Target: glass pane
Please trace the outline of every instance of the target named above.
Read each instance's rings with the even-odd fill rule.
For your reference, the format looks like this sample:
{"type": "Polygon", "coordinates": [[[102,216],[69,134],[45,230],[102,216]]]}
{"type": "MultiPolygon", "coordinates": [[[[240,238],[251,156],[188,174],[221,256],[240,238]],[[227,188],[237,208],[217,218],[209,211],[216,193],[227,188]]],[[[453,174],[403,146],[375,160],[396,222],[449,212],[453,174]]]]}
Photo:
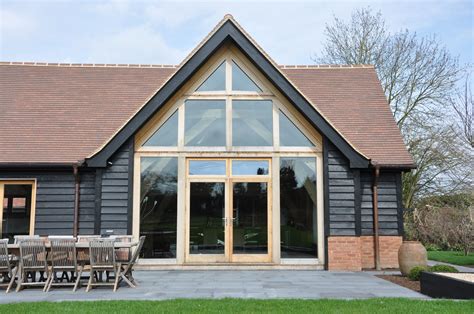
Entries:
{"type": "Polygon", "coordinates": [[[267,183],[233,183],[233,254],[266,254],[268,251],[268,237],[267,188],[267,183]]]}
{"type": "Polygon", "coordinates": [[[189,234],[190,254],[224,254],[225,246],[225,225],[224,221],[225,213],[225,183],[202,183],[192,182],[190,185],[190,228],[189,234]]]}
{"type": "Polygon", "coordinates": [[[30,227],[32,185],[26,184],[4,184],[3,213],[3,221],[1,238],[7,238],[13,241],[15,235],[29,235],[30,227]]]}
{"type": "Polygon", "coordinates": [[[316,162],[315,158],[281,158],[280,173],[280,187],[281,255],[282,258],[315,258],[317,255],[317,243],[316,176],[316,162]]]}
{"type": "Polygon", "coordinates": [[[177,212],[177,184],[178,162],[177,157],[141,157],[141,187],[140,210],[140,236],[145,235],[146,238],[142,252],[142,256],[146,258],[176,258],[176,252],[177,212]]]}
{"type": "Polygon", "coordinates": [[[185,146],[225,146],[226,144],[225,100],[188,100],[185,104],[185,146]]]}
{"type": "Polygon", "coordinates": [[[273,140],[272,105],[272,101],[268,100],[234,100],[232,104],[232,146],[272,146],[273,140]]]}
{"type": "Polygon", "coordinates": [[[269,171],[269,162],[264,160],[232,160],[232,175],[268,175],[269,171]]]}
{"type": "Polygon", "coordinates": [[[250,78],[233,60],[232,65],[232,90],[237,91],[249,91],[262,92],[262,91],[250,78]]]}
{"type": "Polygon", "coordinates": [[[197,89],[196,91],[225,91],[225,61],[219,65],[219,66],[197,89]]]}
{"type": "Polygon", "coordinates": [[[288,146],[309,147],[314,147],[314,145],[296,126],[281,110],[279,113],[280,143],[280,146],[288,146]]]}
{"type": "Polygon", "coordinates": [[[189,165],[189,175],[226,175],[226,160],[190,160],[189,165]]]}
{"type": "Polygon", "coordinates": [[[178,136],[178,111],[174,112],[170,118],[145,142],[143,146],[177,146],[178,136]]]}

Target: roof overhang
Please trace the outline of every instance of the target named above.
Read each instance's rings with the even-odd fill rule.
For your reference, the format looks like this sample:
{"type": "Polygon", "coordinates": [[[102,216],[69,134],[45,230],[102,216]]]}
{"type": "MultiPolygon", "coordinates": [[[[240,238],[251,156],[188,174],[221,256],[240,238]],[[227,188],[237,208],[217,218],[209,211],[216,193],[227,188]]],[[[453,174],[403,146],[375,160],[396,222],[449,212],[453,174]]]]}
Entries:
{"type": "Polygon", "coordinates": [[[147,103],[114,136],[103,148],[85,161],[89,167],[106,167],[108,159],[154,115],[176,93],[223,44],[230,42],[237,46],[242,52],[261,72],[295,107],[317,130],[331,142],[348,158],[351,168],[365,168],[369,167],[370,160],[358,152],[323,116],[282,73],[272,62],[235,23],[232,18],[226,18],[218,28],[185,60],[177,71],[147,103]]]}

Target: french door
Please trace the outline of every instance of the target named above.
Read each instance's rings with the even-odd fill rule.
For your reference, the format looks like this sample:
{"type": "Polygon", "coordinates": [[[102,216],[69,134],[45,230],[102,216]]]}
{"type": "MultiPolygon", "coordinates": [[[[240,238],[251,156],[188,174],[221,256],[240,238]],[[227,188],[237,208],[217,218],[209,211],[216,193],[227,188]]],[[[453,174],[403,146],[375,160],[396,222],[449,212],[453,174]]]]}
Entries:
{"type": "Polygon", "coordinates": [[[187,159],[187,166],[186,239],[186,263],[258,263],[271,262],[272,245],[271,236],[272,232],[271,217],[271,159],[187,159]]]}

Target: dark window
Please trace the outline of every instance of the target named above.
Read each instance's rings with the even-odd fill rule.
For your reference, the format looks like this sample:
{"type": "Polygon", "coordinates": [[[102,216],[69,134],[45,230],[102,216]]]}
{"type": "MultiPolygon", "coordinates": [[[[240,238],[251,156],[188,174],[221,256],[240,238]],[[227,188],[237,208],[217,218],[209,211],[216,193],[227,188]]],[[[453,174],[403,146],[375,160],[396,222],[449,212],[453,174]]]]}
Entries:
{"type": "Polygon", "coordinates": [[[178,162],[177,157],[141,157],[141,187],[140,210],[140,235],[145,235],[146,239],[142,253],[144,258],[176,258],[177,210],[177,184],[178,162]]]}
{"type": "Polygon", "coordinates": [[[315,258],[317,255],[317,223],[316,180],[316,159],[308,157],[292,157],[290,158],[281,158],[280,169],[280,213],[281,235],[281,258],[315,258]]]}
{"type": "Polygon", "coordinates": [[[28,184],[4,184],[3,209],[2,238],[8,238],[12,241],[15,235],[28,235],[30,229],[31,207],[32,185],[28,184]]]}

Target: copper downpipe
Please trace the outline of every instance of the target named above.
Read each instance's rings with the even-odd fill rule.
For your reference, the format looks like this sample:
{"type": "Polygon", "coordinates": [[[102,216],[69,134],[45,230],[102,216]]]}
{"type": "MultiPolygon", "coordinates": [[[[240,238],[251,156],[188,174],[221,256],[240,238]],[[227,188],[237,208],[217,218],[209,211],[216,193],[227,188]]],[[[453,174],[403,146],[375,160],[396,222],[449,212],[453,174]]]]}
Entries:
{"type": "Polygon", "coordinates": [[[374,238],[374,245],[375,265],[375,269],[380,270],[380,260],[379,237],[379,228],[378,205],[378,184],[380,172],[380,167],[377,165],[375,165],[373,187],[373,216],[374,238]]]}

